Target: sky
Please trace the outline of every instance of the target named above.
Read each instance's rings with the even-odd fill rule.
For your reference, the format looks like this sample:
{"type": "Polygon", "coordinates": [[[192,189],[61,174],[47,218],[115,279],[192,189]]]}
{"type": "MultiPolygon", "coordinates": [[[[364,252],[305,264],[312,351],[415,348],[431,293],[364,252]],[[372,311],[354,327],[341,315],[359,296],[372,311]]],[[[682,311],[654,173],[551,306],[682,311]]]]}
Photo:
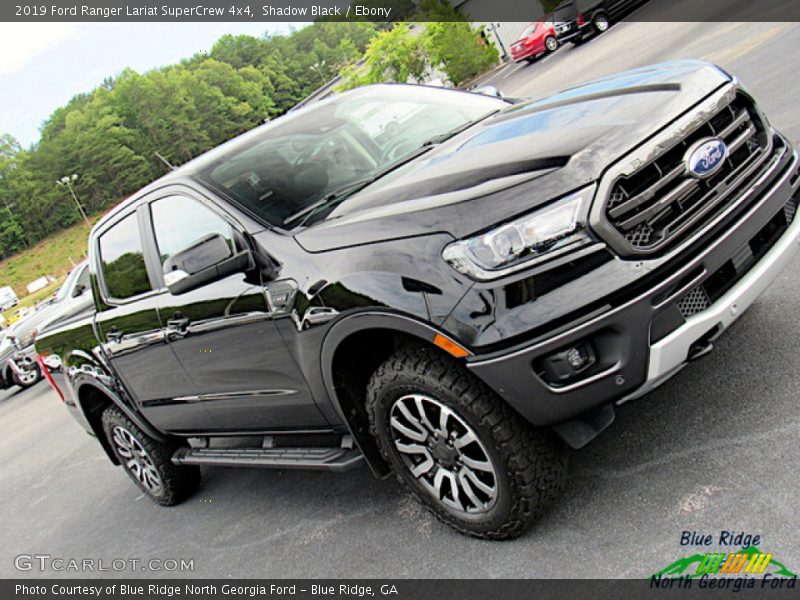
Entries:
{"type": "Polygon", "coordinates": [[[198,52],[208,51],[219,37],[227,33],[259,36],[265,33],[287,33],[291,27],[300,28],[304,23],[0,23],[0,133],[11,133],[25,148],[39,140],[39,127],[55,109],[65,104],[76,94],[91,91],[107,77],[116,75],[127,66],[140,72],[177,62],[198,52]]]}

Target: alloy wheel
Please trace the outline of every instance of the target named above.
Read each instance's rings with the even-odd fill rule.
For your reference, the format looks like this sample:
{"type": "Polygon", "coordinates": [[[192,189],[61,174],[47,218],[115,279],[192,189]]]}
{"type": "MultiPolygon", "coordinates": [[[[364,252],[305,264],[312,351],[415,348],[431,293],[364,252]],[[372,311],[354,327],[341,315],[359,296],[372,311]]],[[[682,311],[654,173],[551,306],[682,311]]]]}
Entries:
{"type": "Polygon", "coordinates": [[[26,369],[19,369],[17,376],[21,385],[26,386],[31,385],[37,381],[38,377],[38,373],[36,368],[26,369]]]}
{"type": "Polygon", "coordinates": [[[470,515],[481,515],[491,510],[498,498],[498,474],[486,448],[472,428],[450,408],[436,399],[420,394],[408,394],[395,401],[389,413],[389,424],[394,445],[413,477],[417,479],[425,490],[439,502],[453,511],[470,515]]]}
{"type": "Polygon", "coordinates": [[[597,30],[597,31],[601,33],[606,31],[609,27],[609,23],[606,17],[601,15],[595,18],[594,22],[594,26],[597,30]]]}
{"type": "Polygon", "coordinates": [[[558,46],[556,39],[552,37],[548,37],[545,41],[545,44],[548,51],[552,52],[556,50],[558,46]]]}
{"type": "Polygon", "coordinates": [[[123,427],[115,426],[113,430],[112,438],[118,454],[123,460],[125,466],[149,493],[154,496],[158,496],[161,492],[163,487],[161,478],[152,460],[146,450],[133,434],[123,427]]]}

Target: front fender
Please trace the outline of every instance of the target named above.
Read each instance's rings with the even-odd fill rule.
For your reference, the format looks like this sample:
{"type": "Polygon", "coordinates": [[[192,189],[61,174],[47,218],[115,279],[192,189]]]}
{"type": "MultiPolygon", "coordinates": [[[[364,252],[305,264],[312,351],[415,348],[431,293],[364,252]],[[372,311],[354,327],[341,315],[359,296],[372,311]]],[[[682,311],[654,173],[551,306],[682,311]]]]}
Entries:
{"type": "Polygon", "coordinates": [[[321,371],[325,387],[331,400],[332,405],[341,419],[346,423],[346,417],[338,400],[333,378],[333,358],[336,350],[345,339],[357,333],[370,330],[385,330],[392,331],[416,338],[425,343],[433,345],[437,334],[452,341],[451,335],[427,323],[406,315],[384,311],[366,311],[353,314],[338,321],[329,329],[323,341],[321,356],[321,371]]]}
{"type": "Polygon", "coordinates": [[[389,357],[394,339],[385,339],[381,334],[401,334],[405,338],[412,338],[426,345],[435,345],[435,341],[447,340],[453,342],[446,334],[429,324],[409,316],[389,312],[368,310],[348,316],[333,324],[323,340],[320,371],[334,417],[346,426],[374,473],[382,478],[390,472],[369,429],[368,419],[359,394],[372,369],[389,357]],[[353,337],[363,333],[378,333],[375,353],[366,358],[360,369],[358,364],[353,365],[353,393],[340,396],[334,376],[335,359],[337,351],[350,341],[362,343],[373,338],[357,339],[353,337]]]}

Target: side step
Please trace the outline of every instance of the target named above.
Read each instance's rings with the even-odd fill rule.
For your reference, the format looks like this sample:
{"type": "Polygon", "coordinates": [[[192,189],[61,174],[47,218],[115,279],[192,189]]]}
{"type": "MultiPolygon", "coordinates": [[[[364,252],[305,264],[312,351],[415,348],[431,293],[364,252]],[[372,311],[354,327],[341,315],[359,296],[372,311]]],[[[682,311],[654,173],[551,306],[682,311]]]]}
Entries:
{"type": "Polygon", "coordinates": [[[176,451],[171,460],[175,465],[201,465],[235,467],[250,467],[284,469],[300,469],[323,470],[338,472],[348,471],[360,465],[364,459],[359,449],[313,447],[306,448],[182,448],[176,451]]]}

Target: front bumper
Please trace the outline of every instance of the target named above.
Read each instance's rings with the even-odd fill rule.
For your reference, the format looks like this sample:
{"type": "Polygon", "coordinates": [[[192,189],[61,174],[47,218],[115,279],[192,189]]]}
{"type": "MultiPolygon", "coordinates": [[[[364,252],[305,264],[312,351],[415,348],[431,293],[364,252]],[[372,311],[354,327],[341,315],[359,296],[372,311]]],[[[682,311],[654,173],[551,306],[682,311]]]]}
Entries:
{"type": "Polygon", "coordinates": [[[687,319],[685,324],[662,339],[650,345],[648,366],[646,382],[632,394],[623,398],[619,403],[639,397],[654,389],[684,367],[687,363],[687,357],[700,348],[695,345],[702,339],[711,342],[732,325],[782,271],[793,261],[800,250],[800,218],[795,218],[784,233],[762,259],[727,292],[709,307],[687,319]]]}
{"type": "Polygon", "coordinates": [[[555,34],[556,39],[559,43],[563,43],[584,36],[590,23],[585,23],[579,24],[573,21],[567,29],[560,31],[557,28],[555,34]]]}
{"type": "Polygon", "coordinates": [[[25,348],[16,351],[13,356],[8,359],[8,365],[10,370],[18,375],[24,372],[29,371],[34,368],[36,364],[34,346],[30,345],[25,348]]]}
{"type": "Polygon", "coordinates": [[[724,232],[690,258],[685,257],[679,267],[671,269],[632,299],[576,326],[566,328],[527,345],[467,359],[468,368],[493,389],[527,420],[536,425],[552,425],[572,419],[597,407],[638,397],[657,387],[705,349],[743,313],[800,251],[800,216],[788,218],[785,208],[800,201],[800,171],[797,154],[790,153],[777,176],[749,207],[724,232]],[[572,384],[555,386],[544,380],[536,365],[544,357],[588,339],[606,358],[598,364],[598,370],[572,384]],[[677,311],[677,302],[691,290],[730,270],[732,264],[736,265],[732,284],[704,310],[680,320],[680,324],[664,327],[664,316],[677,311]],[[746,266],[737,261],[744,251],[755,247],[757,241],[763,247],[746,266]],[[782,217],[784,225],[765,243],[764,237],[782,217]]]}

